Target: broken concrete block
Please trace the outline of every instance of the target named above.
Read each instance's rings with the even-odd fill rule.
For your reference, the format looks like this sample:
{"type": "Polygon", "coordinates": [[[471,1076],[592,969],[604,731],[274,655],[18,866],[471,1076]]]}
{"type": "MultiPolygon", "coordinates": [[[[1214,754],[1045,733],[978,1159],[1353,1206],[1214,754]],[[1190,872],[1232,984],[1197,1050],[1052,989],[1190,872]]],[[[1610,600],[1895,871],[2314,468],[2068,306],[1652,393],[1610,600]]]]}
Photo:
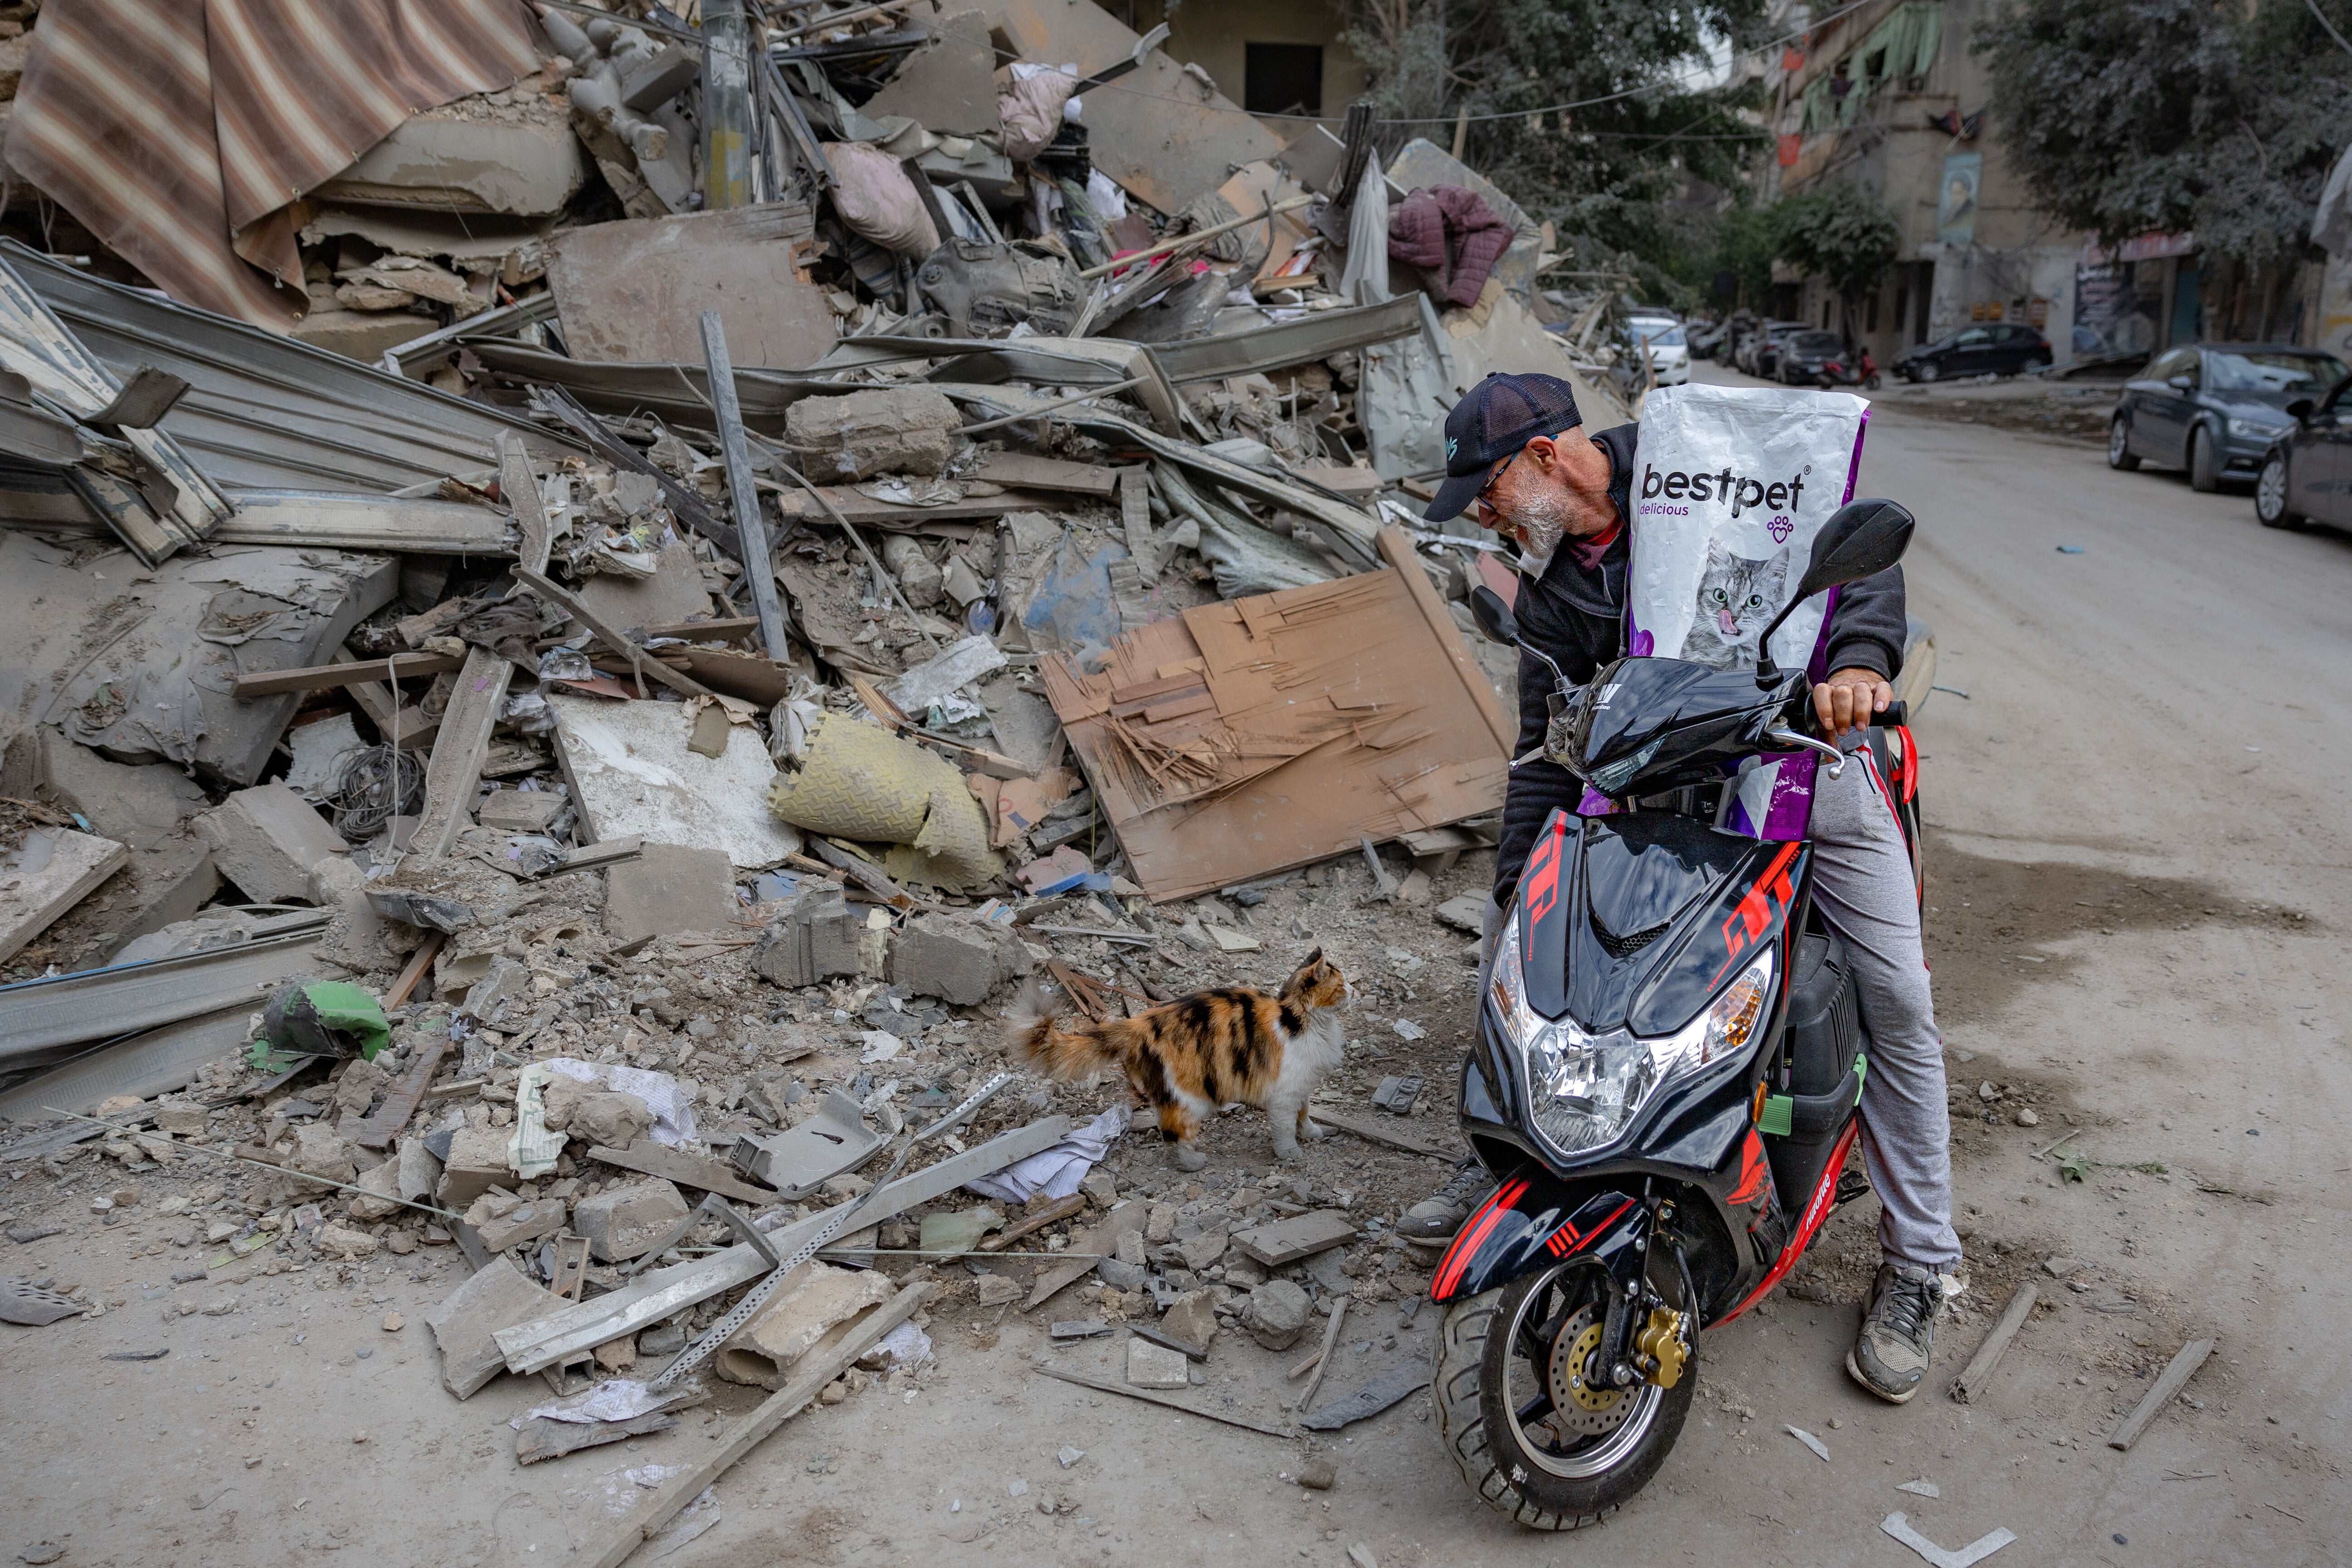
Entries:
{"type": "Polygon", "coordinates": [[[456,1131],[435,1193],[442,1206],[463,1210],[491,1186],[509,1184],[515,1177],[508,1154],[512,1133],[507,1129],[466,1127],[456,1131]]]}
{"type": "Polygon", "coordinates": [[[363,1193],[351,1194],[348,1208],[351,1218],[356,1222],[372,1223],[392,1217],[401,1210],[398,1160],[385,1161],[360,1174],[355,1184],[363,1193]]]}
{"type": "Polygon", "coordinates": [[[928,387],[902,387],[887,390],[861,391],[836,397],[805,397],[792,405],[786,415],[787,441],[803,456],[803,468],[811,479],[824,481],[863,479],[882,472],[937,476],[945,470],[962,423],[955,405],[944,394],[928,387]]]}
{"type": "Polygon", "coordinates": [[[1187,1388],[1190,1384],[1189,1362],[1182,1352],[1137,1337],[1129,1340],[1126,1378],[1129,1385],[1142,1389],[1163,1390],[1187,1388]]]}
{"type": "Polygon", "coordinates": [[[1214,1294],[1207,1289],[1197,1289],[1181,1295],[1167,1310],[1160,1322],[1160,1331],[1202,1352],[1208,1351],[1218,1328],[1214,1309],[1214,1294]]]}
{"type": "Polygon", "coordinates": [[[1264,1348],[1278,1351],[1287,1349],[1300,1335],[1311,1313],[1311,1303],[1305,1290],[1291,1281],[1277,1279],[1265,1281],[1252,1289],[1243,1324],[1264,1348]]]}
{"type": "Polygon", "coordinates": [[[1180,1240],[1176,1245],[1186,1268],[1197,1273],[1218,1262],[1225,1255],[1229,1241],[1228,1234],[1221,1230],[1211,1230],[1180,1240]]]}
{"type": "Polygon", "coordinates": [[[505,1358],[491,1337],[497,1331],[532,1320],[566,1306],[567,1302],[529,1280],[503,1258],[496,1258],[425,1317],[442,1356],[444,1386],[462,1401],[505,1370],[505,1358]]]}
{"type": "Polygon", "coordinates": [[[322,199],[370,206],[415,207],[432,211],[536,216],[558,212],[585,181],[588,156],[563,117],[499,120],[474,117],[457,103],[413,114],[319,189],[322,199]]]}
{"type": "Polygon", "coordinates": [[[338,1134],[321,1120],[303,1124],[297,1132],[298,1148],[288,1167],[299,1173],[331,1181],[350,1183],[355,1174],[354,1146],[338,1134]]]}
{"type": "Polygon", "coordinates": [[[626,946],[660,934],[730,930],[740,908],[734,895],[733,867],[725,850],[646,843],[637,859],[617,863],[607,870],[605,931],[616,945],[626,946]]]}
{"type": "Polygon", "coordinates": [[[63,827],[44,826],[30,828],[13,850],[0,856],[0,961],[15,955],[130,860],[129,851],[121,844],[63,827]]]}
{"type": "Polygon", "coordinates": [[[589,1144],[624,1152],[652,1129],[656,1119],[644,1100],[632,1093],[605,1089],[557,1074],[549,1079],[542,1094],[544,1125],[552,1131],[562,1131],[589,1144]]]}
{"type": "Polygon", "coordinates": [[[1027,1293],[1026,1288],[1007,1276],[992,1273],[979,1275],[976,1284],[976,1303],[982,1308],[1006,1305],[1020,1299],[1027,1293]]]}
{"type": "Polygon", "coordinates": [[[579,1202],[572,1218],[574,1231],[590,1241],[593,1256],[603,1262],[626,1261],[642,1256],[688,1215],[689,1209],[676,1186],[666,1180],[656,1179],[606,1190],[579,1202]]]}
{"type": "Polygon", "coordinates": [[[566,1205],[561,1198],[544,1198],[519,1205],[503,1216],[494,1218],[486,1214],[480,1221],[475,1221],[469,1210],[468,1222],[474,1224],[485,1248],[496,1254],[550,1235],[562,1228],[566,1218],[566,1205]]]}
{"type": "Polygon", "coordinates": [[[208,1110],[204,1105],[192,1100],[173,1099],[159,1101],[154,1113],[158,1131],[182,1138],[202,1136],[207,1130],[208,1110]]]}
{"type": "Polygon", "coordinates": [[[944,573],[924,552],[918,540],[909,535],[893,534],[884,538],[882,554],[886,565],[897,581],[908,604],[918,610],[936,606],[944,595],[944,573]]]}
{"type": "Polygon", "coordinates": [[[312,1234],[315,1245],[323,1251],[331,1253],[348,1260],[373,1258],[380,1249],[381,1244],[374,1237],[365,1232],[331,1223],[320,1226],[312,1234]]]}
{"type": "Polygon", "coordinates": [[[283,783],[309,800],[324,800],[339,789],[344,769],[362,744],[352,716],[341,711],[324,719],[296,725],[284,737],[293,758],[283,783]]]}
{"type": "Polygon", "coordinates": [[[483,827],[507,832],[541,833],[566,808],[567,798],[551,791],[528,791],[502,788],[481,799],[476,809],[476,822],[483,827]]]}
{"type": "Polygon", "coordinates": [[[394,1189],[400,1197],[412,1201],[420,1200],[433,1194],[442,1172],[442,1163],[426,1146],[422,1137],[411,1135],[400,1139],[395,1163],[396,1170],[394,1189]]]}
{"type": "Polygon", "coordinates": [[[1353,1240],[1356,1226],[1343,1213],[1334,1210],[1318,1210],[1235,1233],[1231,1239],[1247,1254],[1270,1268],[1353,1240]]]}
{"type": "Polygon", "coordinates": [[[349,852],[340,836],[299,794],[283,784],[265,784],[236,792],[216,807],[194,818],[194,830],[210,848],[215,868],[253,902],[308,902],[311,898],[310,869],[324,858],[349,852]]]}
{"type": "Polygon", "coordinates": [[[782,1386],[793,1366],[843,1326],[892,1297],[893,1282],[879,1271],[848,1269],[813,1260],[801,1266],[760,1314],[723,1343],[713,1361],[714,1371],[729,1380],[772,1389],[782,1386]]]}
{"type": "Polygon", "coordinates": [[[336,1111],[365,1115],[378,1093],[387,1088],[392,1081],[391,1075],[375,1062],[355,1058],[348,1063],[335,1083],[331,1104],[336,1111]]]}
{"type": "Polygon", "coordinates": [[[836,884],[805,889],[790,900],[764,929],[749,960],[754,972],[776,984],[788,987],[812,985],[835,975],[856,974],[859,971],[859,934],[864,922],[849,912],[842,889],[836,884]]]}
{"type": "Polygon", "coordinates": [[[889,979],[916,995],[934,996],[956,1005],[979,1005],[1010,979],[1031,973],[1035,960],[1012,928],[992,921],[925,913],[898,931],[890,951],[889,979]]]}

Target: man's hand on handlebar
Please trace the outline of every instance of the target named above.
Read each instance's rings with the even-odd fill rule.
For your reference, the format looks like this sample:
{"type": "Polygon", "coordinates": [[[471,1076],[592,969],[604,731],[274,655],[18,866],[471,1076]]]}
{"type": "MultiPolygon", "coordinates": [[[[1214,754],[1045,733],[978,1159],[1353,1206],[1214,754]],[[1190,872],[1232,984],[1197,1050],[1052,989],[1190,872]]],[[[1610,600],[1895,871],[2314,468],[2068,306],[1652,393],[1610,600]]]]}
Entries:
{"type": "Polygon", "coordinates": [[[1848,732],[1866,726],[1874,714],[1885,710],[1893,701],[1893,690],[1886,679],[1870,669],[1851,666],[1832,673],[1824,682],[1814,687],[1811,692],[1816,716],[1822,733],[1833,741],[1848,732]]]}

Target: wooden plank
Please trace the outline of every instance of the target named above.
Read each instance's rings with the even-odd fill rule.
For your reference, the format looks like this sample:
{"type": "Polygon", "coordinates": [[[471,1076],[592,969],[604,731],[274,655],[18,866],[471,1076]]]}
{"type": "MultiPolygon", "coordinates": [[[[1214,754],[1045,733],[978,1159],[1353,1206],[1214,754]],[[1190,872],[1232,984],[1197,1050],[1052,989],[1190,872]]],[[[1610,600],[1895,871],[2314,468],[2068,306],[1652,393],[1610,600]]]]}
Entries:
{"type": "Polygon", "coordinates": [[[1272,1426],[1241,1417],[1197,1407],[1163,1395],[1040,1363],[1032,1368],[1041,1374],[1096,1391],[1128,1397],[1213,1421],[1286,1440],[1297,1436],[1290,1428],[1272,1426]]]}
{"type": "Polygon", "coordinates": [[[1313,1400],[1329,1366],[1333,1350],[1339,1335],[1342,1321],[1352,1298],[1349,1292],[1340,1292],[1333,1298],[1321,1346],[1314,1361],[1312,1376],[1297,1398],[1295,1406],[1303,1413],[1311,1411],[1313,1400]]]}
{"type": "Polygon", "coordinates": [[[1014,1242],[1063,1219],[1068,1218],[1083,1211],[1088,1202],[1083,1194],[1074,1194],[997,1233],[982,1240],[975,1250],[990,1252],[1002,1250],[1014,1242]]]}
{"type": "Polygon", "coordinates": [[[452,853],[458,833],[471,823],[471,810],[491,736],[506,696],[513,668],[506,658],[486,648],[471,647],[460,670],[451,700],[444,713],[441,732],[427,764],[424,813],[411,842],[414,850],[427,857],[443,858],[452,853]]]}
{"type": "Polygon", "coordinates": [[[1949,1388],[1951,1398],[1963,1403],[1971,1402],[1987,1385],[1997,1364],[2025,1321],[2038,1298],[2037,1287],[2031,1280],[2017,1287],[1999,1320],[1949,1388]]]}
{"type": "MultiPolygon", "coordinates": [[[[401,750],[428,752],[439,729],[438,718],[429,718],[417,707],[396,708],[396,689],[374,680],[356,681],[345,689],[388,744],[396,732],[401,750]]],[[[358,663],[358,657],[351,652],[347,645],[337,647],[330,661],[336,665],[358,663]]]]}
{"type": "Polygon", "coordinates": [[[290,692],[355,686],[362,683],[434,676],[460,669],[466,661],[457,656],[436,653],[408,653],[381,658],[284,669],[237,677],[230,691],[239,700],[290,692]]]}
{"type": "Polygon", "coordinates": [[[591,1568],[619,1568],[644,1542],[667,1524],[679,1510],[790,1418],[802,1411],[889,1331],[911,1317],[935,1289],[929,1282],[908,1286],[859,1321],[842,1342],[803,1371],[737,1424],[712,1454],[671,1480],[624,1521],[612,1542],[591,1561],[591,1568]]]}
{"type": "Polygon", "coordinates": [[[1151,533],[1149,497],[1149,470],[1139,466],[1118,470],[1122,527],[1130,556],[1146,584],[1156,582],[1161,563],[1160,549],[1151,533]]]}
{"type": "Polygon", "coordinates": [[[648,638],[674,637],[690,641],[711,641],[738,642],[745,640],[759,630],[759,621],[754,617],[734,617],[665,624],[644,628],[648,638]]]}
{"type": "Polygon", "coordinates": [[[623,1150],[593,1145],[587,1150],[587,1157],[637,1173],[664,1179],[745,1203],[766,1205],[782,1201],[781,1194],[745,1184],[716,1159],[694,1156],[656,1144],[623,1150]]]}
{"type": "Polygon", "coordinates": [[[1145,1225],[1145,1205],[1129,1199],[1115,1205],[1102,1219],[1082,1236],[1074,1234],[1068,1249],[1074,1254],[1086,1254],[1055,1265],[1037,1277],[1024,1311],[1034,1311],[1059,1291],[1092,1272],[1100,1257],[1114,1256],[1119,1236],[1130,1230],[1140,1237],[1145,1225]]]}
{"type": "Polygon", "coordinates": [[[529,1465],[583,1449],[666,1430],[676,1426],[677,1417],[667,1411],[658,1411],[620,1422],[576,1423],[544,1417],[527,1419],[517,1432],[516,1457],[519,1465],[529,1465]]]}
{"type": "Polygon", "coordinates": [[[1376,1119],[1310,1106],[1309,1114],[1314,1121],[1371,1142],[1419,1155],[1454,1159],[1461,1151],[1418,1136],[1399,1124],[1392,1125],[1376,1119]]]}
{"type": "Polygon", "coordinates": [[[632,661],[633,666],[688,697],[716,695],[698,682],[669,667],[660,659],[649,656],[623,631],[612,626],[575,596],[539,573],[518,566],[515,578],[537,595],[562,608],[586,626],[613,650],[632,661]]]}
{"type": "Polygon", "coordinates": [[[1234,1233],[1231,1240],[1247,1255],[1267,1268],[1276,1268],[1353,1241],[1357,1235],[1356,1224],[1341,1212],[1328,1209],[1313,1211],[1234,1233]]]}
{"type": "MultiPolygon", "coordinates": [[[[355,1140],[362,1147],[381,1151],[393,1142],[424,1098],[441,1062],[453,1047],[445,1031],[420,1047],[408,1068],[387,1093],[382,1105],[361,1122],[355,1140]]],[[[437,941],[423,944],[408,967],[419,973],[440,945],[437,941]]],[[[402,977],[413,991],[415,981],[404,972],[402,977]]]]}
{"type": "Polygon", "coordinates": [[[1410,594],[1482,718],[1506,754],[1517,743],[1517,720],[1506,712],[1492,685],[1475,661],[1412,547],[1411,538],[1402,529],[1392,526],[1381,530],[1375,542],[1382,558],[1401,574],[1410,594]]]}
{"type": "Polygon", "coordinates": [[[1121,483],[1125,474],[1141,475],[1142,469],[1115,469],[1097,465],[1014,452],[989,453],[968,477],[1003,486],[1078,493],[1108,499],[1121,483]]]}
{"type": "Polygon", "coordinates": [[[2175,1398],[2216,1347],[2218,1341],[2209,1338],[2191,1342],[2179,1352],[2141,1401],[2123,1417],[2106,1440],[2109,1447],[2127,1451],[2158,1414],[2175,1398]]]}
{"type": "Polygon", "coordinates": [[[15,955],[131,859],[128,848],[121,843],[64,827],[37,826],[28,830],[19,849],[0,861],[0,961],[15,955]]]}

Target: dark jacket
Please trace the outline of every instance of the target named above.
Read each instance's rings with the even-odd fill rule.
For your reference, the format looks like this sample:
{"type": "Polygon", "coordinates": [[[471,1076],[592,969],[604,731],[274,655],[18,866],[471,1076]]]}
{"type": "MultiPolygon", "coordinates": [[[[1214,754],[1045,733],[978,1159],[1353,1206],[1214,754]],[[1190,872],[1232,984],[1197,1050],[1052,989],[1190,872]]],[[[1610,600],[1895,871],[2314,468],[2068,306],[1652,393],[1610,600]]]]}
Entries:
{"type": "MultiPolygon", "coordinates": [[[[1522,581],[1515,609],[1523,637],[1555,659],[1571,682],[1581,685],[1623,652],[1625,589],[1630,529],[1622,526],[1592,571],[1581,568],[1571,550],[1563,544],[1539,582],[1522,581]]],[[[1905,588],[1899,565],[1843,587],[1830,619],[1827,668],[1864,668],[1891,679],[1899,672],[1906,626],[1905,588]]],[[[1514,769],[1507,788],[1496,864],[1495,898],[1507,906],[1535,839],[1555,807],[1573,812],[1583,794],[1583,784],[1560,767],[1538,758],[1514,769]]],[[[1520,730],[1514,757],[1541,749],[1548,723],[1551,676],[1538,662],[1522,653],[1518,677],[1520,730]]],[[[1622,520],[1631,520],[1630,496],[1639,426],[1626,424],[1590,437],[1612,460],[1611,495],[1622,520]]]]}

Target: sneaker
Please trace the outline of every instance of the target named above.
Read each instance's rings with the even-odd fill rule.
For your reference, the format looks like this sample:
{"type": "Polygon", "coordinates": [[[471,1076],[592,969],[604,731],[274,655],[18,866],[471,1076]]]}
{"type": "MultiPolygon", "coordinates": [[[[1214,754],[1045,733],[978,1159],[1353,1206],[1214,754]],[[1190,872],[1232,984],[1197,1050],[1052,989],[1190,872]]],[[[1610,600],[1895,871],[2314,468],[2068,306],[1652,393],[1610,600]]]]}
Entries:
{"type": "Polygon", "coordinates": [[[1475,1159],[1463,1163],[1438,1193],[1407,1209],[1394,1227],[1394,1233],[1409,1242],[1426,1246],[1450,1241],[1459,1231],[1472,1209],[1494,1189],[1496,1183],[1475,1159]]]}
{"type": "Polygon", "coordinates": [[[1930,1362],[1934,1322],[1942,1314],[1949,1291],[1946,1278],[1915,1266],[1885,1264],[1877,1272],[1869,1308],[1845,1363],[1850,1374],[1872,1393],[1892,1404],[1906,1403],[1918,1391],[1930,1362]]]}

